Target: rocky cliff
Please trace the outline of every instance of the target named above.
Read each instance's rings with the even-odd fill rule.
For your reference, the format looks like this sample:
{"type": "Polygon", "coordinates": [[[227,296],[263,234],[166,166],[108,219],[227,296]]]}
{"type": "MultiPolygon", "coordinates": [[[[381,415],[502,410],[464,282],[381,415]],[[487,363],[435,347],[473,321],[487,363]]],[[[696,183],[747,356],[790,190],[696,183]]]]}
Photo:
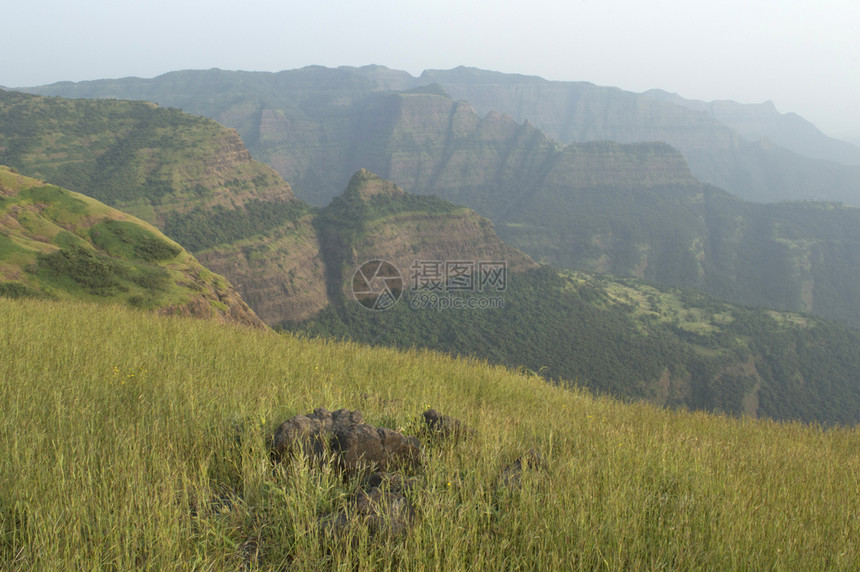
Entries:
{"type": "MultiPolygon", "coordinates": [[[[540,261],[555,265],[639,277],[676,286],[695,286],[734,302],[810,312],[855,324],[860,323],[860,291],[853,225],[858,210],[822,204],[753,205],[697,181],[684,155],[661,143],[628,144],[593,142],[560,145],[532,124],[493,111],[480,116],[470,104],[449,98],[439,87],[386,93],[362,70],[313,70],[276,78],[302,96],[285,110],[267,106],[253,122],[243,124],[252,138],[281,141],[276,150],[301,188],[325,202],[337,197],[362,166],[399,185],[411,195],[431,195],[472,208],[490,220],[503,240],[540,261]]],[[[289,188],[273,171],[248,159],[231,133],[211,121],[139,103],[75,101],[8,94],[1,153],[28,167],[52,168],[73,182],[85,175],[100,183],[99,192],[113,191],[119,204],[156,222],[164,212],[164,231],[227,275],[263,311],[267,321],[309,314],[324,306],[321,290],[307,286],[324,274],[327,282],[344,269],[310,253],[344,249],[339,233],[323,232],[316,216],[307,224],[297,222],[310,213],[307,205],[291,199],[289,188]],[[193,164],[209,165],[204,184],[182,184],[193,164]],[[273,294],[280,291],[305,297],[291,310],[273,294]],[[197,205],[186,211],[173,201],[181,196],[197,205]],[[110,133],[136,132],[113,145],[110,133]],[[306,262],[300,274],[290,270],[296,257],[306,262]],[[158,170],[141,158],[158,157],[158,170]],[[76,160],[67,166],[68,156],[97,157],[76,160]],[[219,148],[231,159],[215,160],[219,148]],[[210,145],[208,139],[235,144],[210,145]],[[200,130],[212,130],[207,140],[200,130]],[[240,250],[226,246],[242,242],[240,250]],[[62,142],[74,144],[65,151],[62,142]]],[[[755,160],[788,185],[806,180],[782,164],[793,161],[787,150],[757,146],[744,151],[744,160],[755,160]]],[[[545,85],[536,79],[513,78],[511,84],[545,85]]],[[[814,184],[837,188],[840,183],[822,176],[814,184]]],[[[217,74],[223,81],[237,76],[217,74]]]]}
{"type": "Polygon", "coordinates": [[[680,98],[656,96],[654,92],[639,94],[583,82],[555,82],[532,76],[513,75],[462,67],[451,70],[427,70],[419,78],[422,83],[438,83],[454,98],[468,100],[481,115],[491,110],[509,113],[519,121],[528,120],[551,137],[564,143],[607,140],[625,143],[660,141],[668,143],[682,152],[694,176],[748,200],[759,202],[806,199],[839,201],[860,206],[860,169],[857,165],[860,149],[826,137],[797,116],[763,113],[762,106],[744,106],[730,102],[719,102],[703,108],[680,98]]]}
{"type": "Polygon", "coordinates": [[[528,256],[506,244],[498,238],[491,222],[473,211],[444,201],[411,196],[392,183],[363,168],[354,175],[339,201],[334,201],[320,217],[328,229],[333,230],[331,222],[338,221],[337,232],[346,238],[348,253],[343,259],[349,264],[355,265],[371,259],[385,259],[404,271],[418,261],[504,261],[512,273],[520,272],[538,266],[528,256]],[[356,226],[352,232],[344,233],[348,226],[342,224],[352,212],[356,226]]]}
{"type": "MultiPolygon", "coordinates": [[[[378,66],[329,68],[316,66],[270,74],[216,70],[175,72],[149,80],[137,78],[62,84],[33,88],[34,92],[75,97],[119,97],[150,100],[208,116],[237,129],[256,157],[277,168],[303,199],[321,206],[342,189],[353,171],[365,165],[416,193],[415,189],[379,164],[350,161],[358,144],[367,145],[368,139],[356,138],[358,124],[365,133],[376,125],[360,119],[376,96],[387,91],[434,91],[467,102],[482,116],[492,111],[510,115],[518,122],[527,121],[561,144],[608,140],[625,143],[662,141],[680,150],[696,178],[758,203],[801,199],[832,200],[860,205],[858,148],[823,136],[811,124],[796,116],[779,114],[765,105],[747,106],[726,101],[701,104],[654,91],[642,94],[581,82],[554,82],[535,77],[461,67],[450,70],[427,70],[418,77],[378,66]]],[[[384,122],[378,133],[385,133],[384,122]]],[[[414,165],[407,170],[414,175],[414,165]]]]}
{"type": "Polygon", "coordinates": [[[265,322],[272,325],[287,321],[301,321],[312,317],[328,305],[325,267],[318,236],[310,214],[273,230],[264,236],[229,244],[223,244],[198,252],[197,257],[204,264],[215,271],[231,277],[244,298],[265,322]]]}
{"type": "Polygon", "coordinates": [[[307,206],[296,200],[289,185],[272,168],[253,160],[237,132],[211,120],[141,102],[78,100],[39,97],[11,92],[0,92],[0,157],[24,173],[46,178],[95,198],[157,226],[181,244],[200,254],[206,265],[225,275],[270,324],[292,317],[312,315],[321,308],[318,292],[325,285],[320,265],[314,266],[319,250],[312,228],[305,217],[307,206]]]}

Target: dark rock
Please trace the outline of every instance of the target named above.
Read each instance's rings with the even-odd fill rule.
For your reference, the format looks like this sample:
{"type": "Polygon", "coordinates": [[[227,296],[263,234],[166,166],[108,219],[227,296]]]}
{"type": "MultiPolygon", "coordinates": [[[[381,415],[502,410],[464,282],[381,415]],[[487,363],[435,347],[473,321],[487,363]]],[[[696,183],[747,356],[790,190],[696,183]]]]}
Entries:
{"type": "Polygon", "coordinates": [[[503,468],[500,474],[500,483],[504,486],[512,490],[519,490],[522,485],[522,477],[524,470],[528,469],[533,470],[548,470],[548,463],[541,453],[532,448],[509,465],[503,468]]]}
{"type": "Polygon", "coordinates": [[[342,468],[348,471],[357,471],[362,464],[378,470],[386,460],[386,455],[375,427],[365,424],[342,428],[335,432],[331,447],[338,453],[342,468]]]}
{"type": "Polygon", "coordinates": [[[422,414],[426,425],[424,433],[434,437],[458,441],[464,439],[468,436],[473,436],[476,434],[475,430],[470,428],[463,422],[459,420],[440,413],[434,409],[429,409],[422,414]]]}
{"type": "Polygon", "coordinates": [[[332,412],[320,407],[311,414],[294,416],[280,425],[275,433],[272,444],[272,456],[278,462],[300,450],[319,463],[329,450],[336,458],[337,465],[349,476],[375,471],[387,471],[401,468],[416,469],[421,463],[421,445],[417,439],[386,428],[378,428],[364,423],[362,412],[343,409],[332,412]]]}
{"type": "Polygon", "coordinates": [[[335,430],[331,448],[338,456],[340,467],[348,474],[359,474],[364,472],[383,471],[400,468],[415,469],[420,465],[421,455],[420,442],[414,437],[408,437],[396,431],[385,428],[378,428],[365,424],[342,427],[335,430]]]}
{"type": "Polygon", "coordinates": [[[342,427],[346,427],[352,425],[359,425],[364,423],[363,413],[357,410],[339,409],[331,414],[332,422],[332,429],[336,429],[342,427]]]}
{"type": "Polygon", "coordinates": [[[359,411],[352,411],[345,409],[338,410],[333,413],[324,408],[318,408],[313,413],[306,415],[297,415],[289,419],[280,425],[275,433],[272,446],[272,454],[276,461],[283,459],[299,450],[303,451],[314,458],[320,458],[324,453],[331,437],[336,430],[363,423],[363,414],[359,411]]]}

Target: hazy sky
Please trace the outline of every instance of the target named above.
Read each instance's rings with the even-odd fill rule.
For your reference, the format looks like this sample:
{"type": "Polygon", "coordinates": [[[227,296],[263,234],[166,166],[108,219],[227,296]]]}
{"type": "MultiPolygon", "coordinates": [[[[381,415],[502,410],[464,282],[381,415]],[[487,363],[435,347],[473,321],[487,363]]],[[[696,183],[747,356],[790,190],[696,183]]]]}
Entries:
{"type": "Polygon", "coordinates": [[[23,0],[5,2],[0,40],[0,84],[10,87],[127,76],[153,77],[172,70],[212,68],[275,71],[317,64],[326,66],[378,64],[419,74],[423,69],[445,69],[465,65],[506,72],[539,75],[547,79],[585,81],[639,92],[656,87],[695,99],[732,99],[749,104],[772,99],[781,112],[797,112],[829,134],[860,133],[860,3],[855,0],[710,0],[623,0],[435,1],[385,0],[369,1],[287,0],[23,0]]]}

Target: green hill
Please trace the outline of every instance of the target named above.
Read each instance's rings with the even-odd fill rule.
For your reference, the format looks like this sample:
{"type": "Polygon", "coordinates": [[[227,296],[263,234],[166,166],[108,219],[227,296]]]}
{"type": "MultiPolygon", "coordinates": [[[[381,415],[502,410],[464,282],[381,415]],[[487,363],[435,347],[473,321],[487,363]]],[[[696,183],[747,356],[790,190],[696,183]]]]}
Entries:
{"type": "MultiPolygon", "coordinates": [[[[81,192],[159,226],[169,225],[172,217],[180,214],[232,210],[239,216],[246,208],[272,211],[286,208],[294,199],[291,189],[273,170],[252,160],[237,133],[209,120],[144,102],[75,100],[37,97],[0,90],[0,146],[5,163],[28,175],[55,182],[74,191],[81,192]]],[[[227,230],[229,239],[257,229],[227,230]]]]}
{"type": "Polygon", "coordinates": [[[27,177],[0,165],[0,296],[17,298],[32,297],[59,299],[81,299],[108,304],[121,304],[155,310],[161,313],[187,315],[242,323],[259,327],[266,327],[225,279],[205,268],[187,252],[152,226],[83,195],[27,177]]]}
{"type": "Polygon", "coordinates": [[[7,569],[342,569],[456,569],[466,565],[481,569],[856,569],[860,564],[860,501],[854,493],[859,473],[856,429],[832,429],[657,409],[645,404],[627,404],[549,385],[540,379],[471,360],[456,360],[426,351],[402,352],[154,316],[127,309],[35,300],[17,301],[0,298],[0,493],[0,568],[7,569]],[[319,407],[361,409],[369,423],[409,432],[428,405],[462,419],[477,431],[474,437],[460,444],[427,445],[417,484],[407,497],[415,509],[415,522],[403,538],[374,537],[361,525],[334,539],[326,534],[320,518],[346,504],[358,484],[299,462],[273,468],[265,440],[283,419],[319,407]],[[534,447],[546,458],[546,469],[525,472],[520,491],[508,490],[498,479],[510,461],[534,447]]]}
{"type": "MultiPolygon", "coordinates": [[[[563,267],[644,278],[672,286],[695,287],[732,302],[814,314],[854,326],[860,325],[859,209],[824,203],[787,203],[764,205],[746,202],[695,180],[682,155],[665,144],[578,143],[563,147],[532,125],[494,112],[481,117],[466,103],[455,101],[435,89],[384,93],[380,85],[400,86],[404,76],[382,69],[355,71],[315,68],[279,75],[251,74],[248,89],[269,85],[270,95],[297,99],[288,109],[258,108],[257,122],[241,131],[261,156],[288,176],[297,188],[320,205],[340,195],[357,169],[367,168],[414,194],[431,194],[471,208],[491,220],[502,239],[541,262],[563,267]],[[263,143],[275,146],[260,152],[263,143]]],[[[325,306],[324,261],[318,256],[320,236],[306,205],[293,199],[291,189],[270,169],[251,160],[236,133],[208,120],[138,102],[69,100],[0,92],[0,159],[28,174],[54,173],[48,180],[85,193],[91,184],[97,199],[104,189],[138,198],[107,203],[153,222],[237,286],[243,296],[268,323],[313,316],[325,306]]],[[[222,121],[242,114],[242,92],[231,72],[189,72],[170,76],[180,103],[193,100],[198,90],[208,87],[212,109],[232,103],[222,121]]]]}
{"type": "Polygon", "coordinates": [[[236,132],[211,120],[141,102],[74,100],[39,97],[0,90],[0,161],[30,175],[87,195],[155,225],[200,258],[208,268],[227,277],[265,322],[274,322],[299,313],[312,314],[315,306],[300,309],[281,299],[282,293],[305,292],[320,277],[321,267],[300,257],[307,251],[305,240],[314,241],[307,217],[308,206],[295,199],[289,186],[273,169],[253,160],[236,132]],[[231,252],[222,257],[211,251],[213,247],[228,244],[231,252]]]}

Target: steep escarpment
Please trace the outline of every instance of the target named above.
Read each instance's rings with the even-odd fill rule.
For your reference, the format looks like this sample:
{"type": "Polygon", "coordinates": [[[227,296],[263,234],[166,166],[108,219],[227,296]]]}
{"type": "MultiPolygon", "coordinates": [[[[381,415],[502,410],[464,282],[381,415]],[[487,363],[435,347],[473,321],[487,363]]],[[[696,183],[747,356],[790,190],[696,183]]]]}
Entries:
{"type": "Polygon", "coordinates": [[[271,231],[264,236],[215,246],[198,252],[197,257],[204,264],[215,271],[232,277],[242,295],[266,323],[274,325],[288,320],[304,320],[314,316],[327,306],[325,265],[312,215],[308,215],[271,231]]]}
{"type": "Polygon", "coordinates": [[[174,240],[205,258],[207,265],[224,274],[255,307],[261,308],[264,321],[271,323],[319,310],[319,302],[284,302],[283,293],[305,293],[313,301],[315,284],[321,277],[311,265],[300,265],[299,278],[295,267],[319,251],[313,235],[295,230],[310,226],[302,221],[309,207],[295,198],[290,187],[272,168],[253,160],[236,131],[204,118],[143,102],[79,100],[39,97],[0,90],[0,157],[23,173],[35,175],[91,196],[155,225],[174,240]],[[266,272],[251,271],[263,265],[266,272]]]}
{"type": "Polygon", "coordinates": [[[419,78],[425,83],[438,83],[454,98],[467,100],[482,114],[492,110],[510,114],[519,121],[528,120],[555,139],[564,143],[607,140],[625,143],[663,141],[680,150],[697,178],[751,201],[762,202],[811,199],[837,201],[860,205],[858,150],[824,136],[805,122],[758,112],[753,120],[749,106],[719,104],[708,109],[678,98],[656,96],[653,92],[639,94],[583,82],[555,82],[532,76],[513,75],[461,67],[451,70],[427,70],[419,78]]]}
{"type": "Polygon", "coordinates": [[[694,110],[707,112],[710,116],[731,128],[749,141],[769,140],[775,144],[806,157],[837,162],[847,165],[860,165],[860,146],[826,136],[813,124],[794,113],[780,113],[772,101],[767,101],[755,104],[743,104],[728,100],[704,101],[686,99],[678,95],[655,89],[641,94],[654,100],[667,102],[694,110]]]}
{"type": "MultiPolygon", "coordinates": [[[[451,99],[437,88],[385,94],[359,70],[313,70],[294,76],[287,72],[277,80],[302,97],[285,109],[262,109],[255,132],[244,124],[253,142],[278,141],[270,157],[280,156],[299,189],[325,203],[340,194],[356,171],[364,167],[416,195],[433,195],[472,208],[490,220],[503,240],[538,260],[558,266],[640,277],[676,286],[695,286],[731,301],[813,313],[855,324],[860,323],[860,289],[854,257],[856,209],[824,205],[754,205],[695,180],[688,158],[665,144],[590,142],[561,146],[533,125],[493,111],[480,117],[468,103],[451,99]],[[811,208],[814,218],[802,215],[811,208]]],[[[60,167],[68,157],[114,156],[119,167],[99,175],[108,179],[139,164],[143,147],[160,162],[159,176],[128,178],[138,194],[123,207],[157,222],[162,212],[162,230],[195,252],[212,251],[210,263],[225,272],[248,299],[269,301],[274,290],[295,291],[296,276],[268,274],[255,292],[255,272],[229,273],[243,266],[234,259],[220,267],[215,259],[236,241],[265,239],[266,247],[243,246],[244,251],[267,252],[267,260],[291,260],[292,250],[271,251],[274,244],[288,248],[282,239],[309,210],[303,203],[289,199],[288,186],[269,168],[267,176],[239,177],[241,169],[257,169],[232,133],[212,122],[144,104],[125,102],[74,102],[75,108],[88,117],[107,116],[81,125],[68,120],[60,132],[50,126],[72,102],[14,94],[6,96],[18,102],[3,115],[13,134],[2,153],[60,167]],[[175,123],[174,130],[159,127],[162,136],[139,148],[129,144],[111,146],[107,133],[124,133],[139,115],[158,125],[175,123]],[[178,182],[163,196],[157,180],[183,181],[198,162],[212,178],[191,187],[200,195],[189,196],[178,182]],[[219,146],[181,144],[200,129],[204,125],[219,146]],[[18,132],[19,115],[35,130],[18,132]],[[89,139],[71,137],[81,129],[89,129],[89,139]],[[222,162],[214,149],[226,150],[222,162]],[[170,162],[172,155],[189,159],[170,162]],[[51,152],[35,152],[43,146],[51,152]]],[[[318,233],[296,247],[300,251],[342,247],[331,236],[318,233]]],[[[759,156],[775,176],[789,180],[795,173],[759,156]]],[[[314,292],[309,303],[304,308],[319,308],[321,298],[314,292]]],[[[226,87],[237,75],[217,74],[226,87]]],[[[822,177],[816,182],[836,188],[838,182],[822,177]]]]}
{"type": "Polygon", "coordinates": [[[150,100],[208,116],[237,129],[255,156],[278,169],[303,199],[321,206],[342,189],[352,172],[364,165],[402,185],[411,192],[418,191],[377,164],[348,163],[361,113],[383,91],[417,90],[432,84],[433,90],[467,102],[482,116],[492,111],[509,114],[519,122],[528,121],[562,144],[608,140],[624,143],[661,141],[681,150],[696,178],[756,202],[811,199],[860,204],[857,192],[860,171],[857,148],[829,139],[798,117],[772,113],[762,107],[719,102],[707,107],[675,97],[661,97],[653,92],[640,94],[584,82],[547,81],[539,77],[510,74],[460,67],[450,70],[427,70],[416,78],[407,73],[378,66],[329,68],[312,67],[269,74],[217,70],[177,72],[146,80],[138,78],[59,84],[31,89],[35,92],[73,97],[120,97],[150,100]]]}
{"type": "Polygon", "coordinates": [[[351,296],[349,279],[359,266],[370,260],[385,260],[399,270],[402,277],[407,277],[415,265],[425,261],[438,263],[466,261],[476,270],[480,262],[502,262],[511,273],[522,272],[537,266],[527,255],[508,246],[497,237],[491,222],[467,208],[460,207],[436,197],[409,194],[365,168],[355,173],[343,194],[319,212],[315,224],[319,232],[328,270],[328,290],[331,303],[340,304],[343,295],[351,296]]]}
{"type": "Polygon", "coordinates": [[[467,261],[474,264],[489,261],[504,263],[507,272],[519,273],[537,266],[529,257],[505,244],[496,235],[491,222],[470,210],[434,197],[407,194],[400,187],[362,168],[352,178],[345,191],[327,207],[316,210],[252,240],[242,240],[205,249],[197,253],[200,260],[214,270],[233,277],[242,295],[266,323],[301,322],[312,318],[332,304],[338,305],[352,295],[350,279],[358,267],[369,260],[383,259],[394,265],[406,279],[417,261],[467,261]]]}

